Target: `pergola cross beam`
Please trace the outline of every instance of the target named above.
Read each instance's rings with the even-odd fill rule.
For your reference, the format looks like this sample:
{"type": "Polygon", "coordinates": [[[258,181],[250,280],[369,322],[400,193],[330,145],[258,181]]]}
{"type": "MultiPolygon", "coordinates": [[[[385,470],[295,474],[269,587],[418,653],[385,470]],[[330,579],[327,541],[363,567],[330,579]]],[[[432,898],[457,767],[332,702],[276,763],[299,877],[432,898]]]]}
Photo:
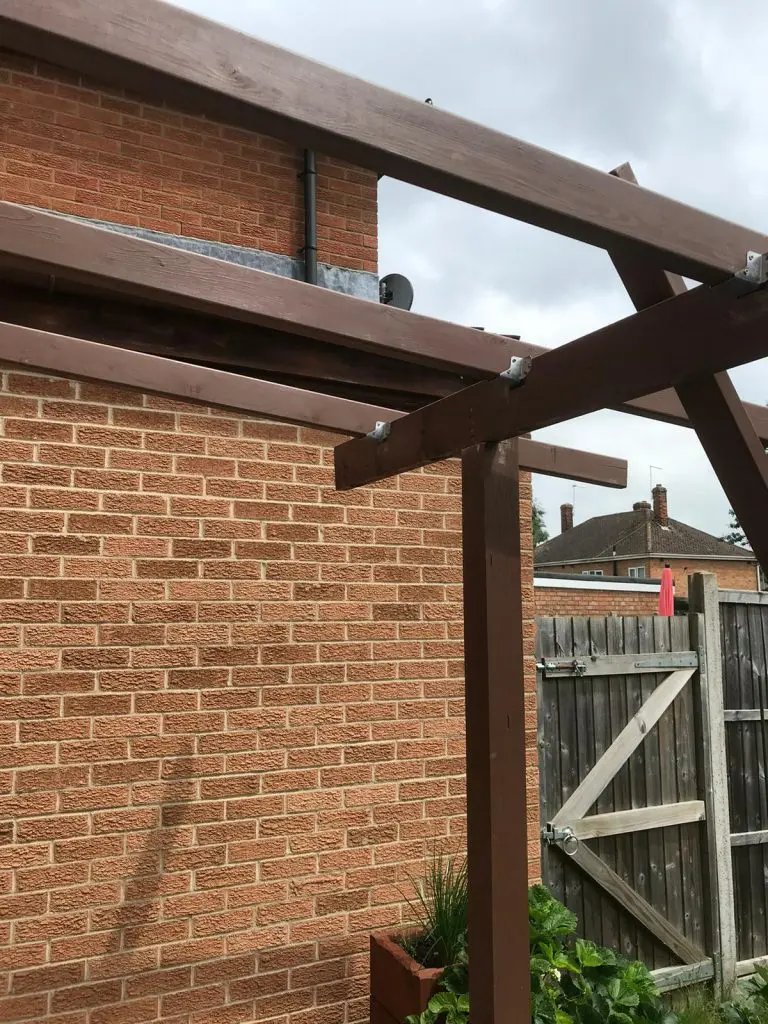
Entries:
{"type": "Polygon", "coordinates": [[[605,248],[627,248],[644,253],[669,269],[701,281],[716,282],[739,270],[747,250],[768,251],[767,237],[645,189],[635,189],[603,172],[348,75],[156,0],[133,0],[127,17],[124,0],[0,0],[0,37],[6,47],[83,72],[146,96],[292,142],[440,193],[605,248]]]}
{"type": "MultiPolygon", "coordinates": [[[[238,265],[15,204],[0,201],[0,274],[34,273],[55,282],[36,305],[34,327],[56,302],[55,330],[82,338],[94,318],[77,310],[76,297],[65,295],[63,289],[84,286],[104,294],[108,303],[135,303],[129,319],[147,345],[158,331],[146,331],[142,316],[161,306],[163,325],[174,317],[201,317],[193,336],[185,335],[185,347],[191,352],[200,351],[203,338],[212,352],[221,352],[223,337],[244,338],[248,328],[277,333],[275,347],[283,360],[258,359],[265,346],[256,346],[249,362],[255,370],[284,367],[287,351],[278,341],[291,334],[294,373],[317,378],[320,363],[330,378],[352,381],[352,365],[375,359],[390,361],[371,368],[371,379],[391,389],[420,389],[427,397],[442,398],[462,385],[448,373],[479,379],[492,377],[507,367],[512,356],[541,356],[550,351],[544,347],[361,300],[238,265]],[[402,383],[410,370],[411,385],[402,383]]],[[[686,414],[674,391],[667,389],[611,405],[629,413],[690,427],[686,414]]],[[[760,437],[768,443],[768,409],[757,405],[745,406],[760,437]]],[[[21,296],[2,295],[5,320],[28,315],[21,296]]],[[[649,264],[635,254],[630,264],[649,264]]]]}
{"type": "Polygon", "coordinates": [[[512,387],[504,376],[480,383],[416,411],[393,423],[388,437],[380,442],[367,438],[352,440],[336,448],[336,486],[343,490],[367,484],[455,455],[474,444],[500,441],[539,429],[705,375],[717,373],[768,355],[768,292],[761,290],[741,295],[730,281],[714,287],[701,286],[537,357],[522,386],[512,387]]]}
{"type": "MultiPolygon", "coordinates": [[[[676,391],[754,552],[760,564],[768,566],[768,457],[727,371],[683,381],[677,385],[676,391]]],[[[631,299],[638,310],[670,299],[686,292],[686,284],[679,276],[665,271],[641,256],[627,257],[622,253],[608,252],[631,299]]],[[[625,164],[611,172],[633,184],[637,183],[631,165],[625,164]]]]}
{"type": "MultiPolygon", "coordinates": [[[[365,434],[376,420],[392,420],[402,416],[402,412],[216,369],[55,333],[0,322],[0,362],[56,374],[111,383],[140,390],[347,434],[365,434]]],[[[627,465],[625,460],[522,438],[519,445],[520,467],[530,472],[615,488],[626,487],[627,465]]]]}

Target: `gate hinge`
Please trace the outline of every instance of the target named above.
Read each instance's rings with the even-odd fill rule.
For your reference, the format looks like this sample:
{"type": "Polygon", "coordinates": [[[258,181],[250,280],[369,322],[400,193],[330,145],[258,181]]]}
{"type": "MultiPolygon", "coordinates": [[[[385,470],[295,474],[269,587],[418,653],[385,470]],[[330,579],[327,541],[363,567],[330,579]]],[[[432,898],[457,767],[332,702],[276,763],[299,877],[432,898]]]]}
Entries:
{"type": "Polygon", "coordinates": [[[541,836],[542,840],[545,845],[559,845],[568,856],[573,856],[578,849],[579,841],[571,828],[567,826],[561,828],[548,823],[541,831],[541,836]]]}

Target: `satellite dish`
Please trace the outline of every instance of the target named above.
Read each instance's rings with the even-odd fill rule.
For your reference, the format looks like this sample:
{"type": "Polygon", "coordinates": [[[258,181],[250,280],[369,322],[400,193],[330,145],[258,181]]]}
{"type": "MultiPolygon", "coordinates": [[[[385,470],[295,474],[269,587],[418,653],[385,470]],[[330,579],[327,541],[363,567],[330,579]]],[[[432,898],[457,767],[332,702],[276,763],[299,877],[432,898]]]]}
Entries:
{"type": "Polygon", "coordinates": [[[391,305],[397,308],[408,310],[412,307],[414,296],[413,288],[409,280],[401,274],[393,273],[382,278],[380,282],[380,303],[391,305]]]}

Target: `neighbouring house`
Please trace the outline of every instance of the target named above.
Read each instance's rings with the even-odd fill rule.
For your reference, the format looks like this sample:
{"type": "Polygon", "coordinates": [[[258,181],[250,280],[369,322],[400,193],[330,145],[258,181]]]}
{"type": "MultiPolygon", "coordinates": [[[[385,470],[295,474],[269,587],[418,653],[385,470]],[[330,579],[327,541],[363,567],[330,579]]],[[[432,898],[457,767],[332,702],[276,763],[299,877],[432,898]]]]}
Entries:
{"type": "Polygon", "coordinates": [[[575,616],[652,615],[657,614],[660,588],[660,580],[656,579],[604,575],[600,576],[589,576],[565,572],[551,572],[536,570],[534,574],[534,592],[536,615],[544,617],[575,616]]]}
{"type": "MultiPolygon", "coordinates": [[[[331,434],[114,387],[0,367],[0,660],[2,763],[0,801],[0,945],[6,985],[0,994],[0,1019],[106,1024],[111,1021],[211,1024],[272,1019],[302,1024],[368,1020],[368,932],[405,919],[404,890],[436,843],[457,850],[465,843],[460,468],[454,461],[346,493],[334,491],[331,434]]],[[[0,50],[0,200],[42,208],[278,273],[301,276],[303,232],[302,149],[100,86],[97,81],[0,50]]],[[[318,157],[318,240],[322,283],[377,301],[377,175],[318,157]]],[[[530,484],[526,476],[521,507],[529,580],[525,587],[530,877],[537,878],[539,853],[530,484]]],[[[0,289],[19,316],[46,318],[27,282],[1,279],[0,289]]],[[[110,315],[101,309],[92,326],[109,334],[110,315]]]]}
{"type": "Polygon", "coordinates": [[[760,590],[757,560],[751,551],[729,543],[669,516],[667,488],[657,484],[652,490],[652,504],[642,501],[635,503],[631,511],[595,517],[575,526],[573,520],[573,505],[561,505],[561,533],[535,548],[534,563],[537,572],[577,574],[596,577],[625,577],[636,580],[659,580],[667,563],[673,572],[676,597],[687,597],[687,575],[697,572],[715,573],[720,589],[760,590]]]}

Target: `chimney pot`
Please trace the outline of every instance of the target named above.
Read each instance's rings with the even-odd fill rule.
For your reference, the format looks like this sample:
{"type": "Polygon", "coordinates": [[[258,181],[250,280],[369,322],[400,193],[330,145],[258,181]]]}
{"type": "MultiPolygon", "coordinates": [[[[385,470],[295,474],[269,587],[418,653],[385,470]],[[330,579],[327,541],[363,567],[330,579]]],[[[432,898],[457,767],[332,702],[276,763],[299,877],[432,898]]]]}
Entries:
{"type": "Polygon", "coordinates": [[[633,504],[633,511],[650,510],[651,506],[649,502],[645,501],[640,501],[633,504]]]}
{"type": "Polygon", "coordinates": [[[573,505],[569,503],[561,505],[560,509],[561,517],[561,534],[573,528],[573,505]]]}
{"type": "Polygon", "coordinates": [[[659,484],[654,487],[652,492],[653,502],[654,518],[658,524],[664,527],[668,526],[669,521],[667,495],[667,489],[663,486],[659,484]]]}

